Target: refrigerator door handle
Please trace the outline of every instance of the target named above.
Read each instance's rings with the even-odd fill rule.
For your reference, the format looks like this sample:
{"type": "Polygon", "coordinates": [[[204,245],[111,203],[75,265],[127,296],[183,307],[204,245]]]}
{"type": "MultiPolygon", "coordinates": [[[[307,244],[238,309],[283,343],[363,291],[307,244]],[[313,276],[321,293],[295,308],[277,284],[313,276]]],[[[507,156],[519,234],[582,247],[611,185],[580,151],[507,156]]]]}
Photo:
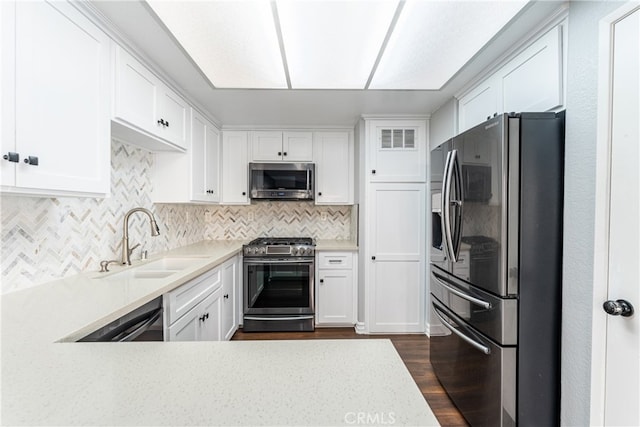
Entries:
{"type": "Polygon", "coordinates": [[[491,354],[491,350],[490,348],[479,343],[474,340],[456,329],[449,324],[440,313],[439,309],[436,305],[432,303],[434,308],[434,312],[440,320],[444,326],[463,340],[478,350],[487,355],[491,354]]]}
{"type": "Polygon", "coordinates": [[[455,207],[455,227],[452,239],[453,243],[452,247],[452,251],[455,256],[452,258],[454,262],[458,261],[461,244],[462,234],[462,213],[464,196],[463,195],[463,181],[462,172],[458,155],[458,150],[454,150],[452,157],[452,176],[455,176],[454,185],[455,183],[455,192],[457,199],[453,200],[450,200],[450,205],[455,207]]]}
{"type": "Polygon", "coordinates": [[[457,258],[453,249],[453,242],[451,230],[451,185],[453,173],[453,163],[457,155],[457,150],[453,150],[448,152],[445,165],[444,176],[443,189],[441,201],[442,205],[441,209],[442,213],[442,229],[444,236],[446,251],[449,257],[453,262],[457,262],[457,258]]]}
{"type": "Polygon", "coordinates": [[[447,284],[438,276],[432,272],[432,275],[438,283],[450,292],[467,301],[486,309],[491,309],[492,307],[491,303],[474,297],[467,294],[452,287],[447,284]]]}

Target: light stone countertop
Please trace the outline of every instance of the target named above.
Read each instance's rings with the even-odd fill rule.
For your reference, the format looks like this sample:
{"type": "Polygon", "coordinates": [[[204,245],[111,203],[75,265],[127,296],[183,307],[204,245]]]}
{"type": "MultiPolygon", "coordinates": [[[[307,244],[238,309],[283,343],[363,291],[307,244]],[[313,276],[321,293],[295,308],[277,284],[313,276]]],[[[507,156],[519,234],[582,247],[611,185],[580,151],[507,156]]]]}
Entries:
{"type": "Polygon", "coordinates": [[[76,343],[58,341],[72,341],[221,263],[241,250],[242,241],[206,241],[162,254],[174,257],[203,257],[188,269],[165,279],[125,280],[120,282],[95,278],[95,273],[83,274],[1,296],[2,425],[229,425],[238,426],[279,425],[358,425],[358,419],[379,425],[439,425],[389,339],[284,341],[76,343]]]}
{"type": "Polygon", "coordinates": [[[316,250],[321,251],[358,251],[358,246],[356,241],[350,240],[316,240],[316,250]]]}

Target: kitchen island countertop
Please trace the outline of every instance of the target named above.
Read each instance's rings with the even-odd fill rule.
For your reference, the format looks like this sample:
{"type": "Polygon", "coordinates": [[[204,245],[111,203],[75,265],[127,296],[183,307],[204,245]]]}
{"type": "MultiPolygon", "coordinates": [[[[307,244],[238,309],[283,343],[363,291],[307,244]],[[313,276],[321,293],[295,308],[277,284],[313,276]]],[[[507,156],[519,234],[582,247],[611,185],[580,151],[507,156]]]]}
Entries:
{"type": "Polygon", "coordinates": [[[172,278],[116,282],[97,278],[95,273],[87,273],[3,295],[1,299],[2,357],[2,425],[352,425],[364,418],[379,424],[408,425],[438,425],[436,420],[389,339],[281,341],[76,343],[70,342],[232,257],[241,250],[243,241],[206,241],[168,252],[161,256],[203,257],[193,267],[172,278]]]}

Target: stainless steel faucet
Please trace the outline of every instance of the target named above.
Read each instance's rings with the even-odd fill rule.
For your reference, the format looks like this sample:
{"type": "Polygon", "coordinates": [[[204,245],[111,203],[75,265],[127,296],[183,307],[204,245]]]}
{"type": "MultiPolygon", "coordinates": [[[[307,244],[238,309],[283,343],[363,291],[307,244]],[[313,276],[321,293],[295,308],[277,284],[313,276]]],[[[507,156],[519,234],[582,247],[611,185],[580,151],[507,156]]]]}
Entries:
{"type": "Polygon", "coordinates": [[[143,212],[149,217],[151,229],[151,236],[157,236],[160,234],[158,225],[151,211],[145,208],[139,207],[129,210],[131,211],[127,212],[124,218],[123,228],[122,251],[122,265],[131,265],[130,257],[132,252],[139,244],[137,244],[131,248],[129,248],[128,230],[129,217],[134,213],[137,212],[143,212]]]}

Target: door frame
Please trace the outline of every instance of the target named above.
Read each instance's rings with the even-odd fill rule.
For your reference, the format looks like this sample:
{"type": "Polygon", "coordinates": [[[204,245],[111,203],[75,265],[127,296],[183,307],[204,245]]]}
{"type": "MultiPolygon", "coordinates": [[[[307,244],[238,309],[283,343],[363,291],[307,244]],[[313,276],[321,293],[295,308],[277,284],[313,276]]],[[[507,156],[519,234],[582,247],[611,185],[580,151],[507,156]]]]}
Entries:
{"type": "Polygon", "coordinates": [[[598,79],[596,153],[594,238],[593,287],[591,358],[590,423],[594,425],[604,425],[605,417],[606,379],[605,375],[606,369],[607,314],[602,310],[602,303],[608,299],[609,212],[610,188],[611,132],[613,36],[614,25],[640,7],[638,1],[630,1],[600,20],[599,29],[598,79]]]}

